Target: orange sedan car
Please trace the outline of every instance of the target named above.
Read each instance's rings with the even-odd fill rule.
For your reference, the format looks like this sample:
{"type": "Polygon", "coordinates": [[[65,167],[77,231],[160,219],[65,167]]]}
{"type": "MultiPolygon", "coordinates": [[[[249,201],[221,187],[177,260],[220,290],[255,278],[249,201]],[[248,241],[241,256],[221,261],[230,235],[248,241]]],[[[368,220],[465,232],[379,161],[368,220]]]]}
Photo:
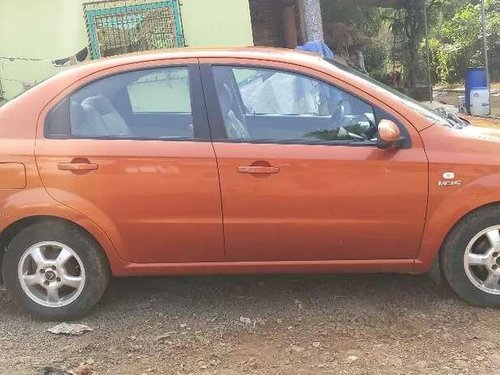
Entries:
{"type": "Polygon", "coordinates": [[[190,50],[123,56],[69,69],[29,90],[0,109],[0,234],[3,281],[21,308],[40,318],[73,319],[90,311],[103,295],[110,276],[305,272],[309,273],[360,272],[442,273],[452,288],[467,302],[484,306],[500,306],[500,132],[457,124],[358,73],[315,55],[285,50],[248,48],[234,49],[190,50]]]}

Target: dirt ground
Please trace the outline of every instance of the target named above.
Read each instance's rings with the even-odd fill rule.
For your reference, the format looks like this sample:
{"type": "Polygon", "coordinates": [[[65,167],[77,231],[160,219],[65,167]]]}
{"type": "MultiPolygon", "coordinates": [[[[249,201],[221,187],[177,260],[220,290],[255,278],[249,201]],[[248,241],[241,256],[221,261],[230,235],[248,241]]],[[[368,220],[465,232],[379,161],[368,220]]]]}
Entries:
{"type": "MultiPolygon", "coordinates": [[[[436,87],[434,93],[434,99],[437,101],[457,106],[458,102],[459,96],[464,96],[464,87],[460,85],[450,85],[444,86],[436,87]]],[[[491,88],[491,115],[495,117],[500,118],[500,83],[492,83],[491,88]]]]}
{"type": "Polygon", "coordinates": [[[94,329],[80,337],[54,335],[46,331],[55,323],[36,321],[21,313],[13,303],[4,289],[0,289],[0,373],[5,374],[64,374],[79,368],[79,374],[123,374],[349,374],[487,374],[500,373],[500,311],[471,307],[460,301],[447,287],[434,285],[426,276],[392,275],[348,275],[310,276],[253,276],[116,279],[93,314],[80,321],[94,329]]]}

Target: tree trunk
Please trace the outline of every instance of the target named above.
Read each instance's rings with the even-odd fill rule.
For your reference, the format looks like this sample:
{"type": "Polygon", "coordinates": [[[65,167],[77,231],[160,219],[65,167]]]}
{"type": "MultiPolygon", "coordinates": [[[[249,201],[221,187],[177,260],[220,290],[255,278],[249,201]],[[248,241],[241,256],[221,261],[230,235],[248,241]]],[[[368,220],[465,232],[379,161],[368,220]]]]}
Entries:
{"type": "Polygon", "coordinates": [[[421,60],[419,54],[419,46],[425,32],[424,23],[424,12],[426,9],[425,0],[409,0],[405,3],[406,13],[404,26],[406,35],[407,44],[406,46],[407,52],[406,54],[407,58],[405,62],[407,73],[407,84],[410,91],[414,91],[422,79],[420,79],[421,67],[421,60]]]}
{"type": "Polygon", "coordinates": [[[320,0],[302,0],[304,13],[303,17],[304,21],[305,31],[307,41],[325,40],[324,39],[322,20],[321,13],[320,0]]]}

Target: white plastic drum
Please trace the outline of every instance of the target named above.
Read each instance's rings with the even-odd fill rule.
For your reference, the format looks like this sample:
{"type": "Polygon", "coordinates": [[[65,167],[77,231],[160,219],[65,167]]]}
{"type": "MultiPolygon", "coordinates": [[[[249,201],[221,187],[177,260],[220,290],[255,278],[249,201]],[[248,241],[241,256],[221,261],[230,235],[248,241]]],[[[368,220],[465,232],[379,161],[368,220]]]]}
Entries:
{"type": "Polygon", "coordinates": [[[465,113],[467,112],[466,107],[466,103],[465,96],[459,96],[458,101],[458,109],[460,113],[465,113]]]}
{"type": "Polygon", "coordinates": [[[475,88],[471,89],[470,98],[470,104],[471,102],[470,109],[471,115],[476,116],[487,116],[490,112],[490,102],[489,93],[487,88],[475,88]]]}

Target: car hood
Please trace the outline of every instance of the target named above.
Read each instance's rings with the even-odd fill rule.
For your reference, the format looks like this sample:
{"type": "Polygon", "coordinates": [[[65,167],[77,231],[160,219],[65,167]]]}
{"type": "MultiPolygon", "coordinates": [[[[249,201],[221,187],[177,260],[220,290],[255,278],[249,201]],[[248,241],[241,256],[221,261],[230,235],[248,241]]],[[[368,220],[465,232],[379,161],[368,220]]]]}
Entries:
{"type": "Polygon", "coordinates": [[[466,164],[500,166],[500,129],[492,126],[488,127],[473,125],[468,126],[462,129],[451,128],[440,125],[433,125],[420,133],[428,158],[431,163],[459,164],[466,164]]]}
{"type": "Polygon", "coordinates": [[[460,116],[472,124],[464,129],[464,135],[472,139],[484,140],[485,141],[498,142],[500,138],[500,119],[475,117],[466,115],[460,116]]]}
{"type": "Polygon", "coordinates": [[[474,126],[489,128],[493,128],[500,129],[500,119],[490,118],[484,118],[476,117],[460,114],[460,117],[464,119],[474,126]]]}
{"type": "Polygon", "coordinates": [[[487,141],[496,142],[500,142],[500,129],[495,128],[491,128],[480,126],[471,125],[461,130],[465,138],[470,138],[470,139],[487,141]]]}

